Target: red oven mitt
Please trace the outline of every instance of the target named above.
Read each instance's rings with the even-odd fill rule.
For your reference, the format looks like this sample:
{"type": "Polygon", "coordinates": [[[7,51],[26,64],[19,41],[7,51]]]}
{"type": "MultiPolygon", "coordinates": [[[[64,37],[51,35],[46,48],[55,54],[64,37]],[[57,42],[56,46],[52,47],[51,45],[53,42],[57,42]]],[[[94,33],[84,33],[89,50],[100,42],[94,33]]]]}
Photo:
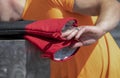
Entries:
{"type": "Polygon", "coordinates": [[[58,61],[62,61],[68,59],[73,55],[74,55],[77,49],[78,48],[74,49],[71,49],[70,46],[72,43],[77,42],[73,40],[68,40],[70,41],[63,39],[65,38],[61,38],[61,35],[62,31],[65,31],[65,27],[67,27],[67,25],[72,25],[70,26],[76,27],[77,25],[77,21],[73,18],[66,18],[64,19],[51,19],[45,20],[34,22],[30,24],[27,25],[25,29],[27,33],[24,37],[24,38],[32,43],[36,46],[43,52],[42,56],[45,57],[47,57],[54,60],[58,61]],[[72,23],[68,24],[70,21],[74,21],[72,23]]]}

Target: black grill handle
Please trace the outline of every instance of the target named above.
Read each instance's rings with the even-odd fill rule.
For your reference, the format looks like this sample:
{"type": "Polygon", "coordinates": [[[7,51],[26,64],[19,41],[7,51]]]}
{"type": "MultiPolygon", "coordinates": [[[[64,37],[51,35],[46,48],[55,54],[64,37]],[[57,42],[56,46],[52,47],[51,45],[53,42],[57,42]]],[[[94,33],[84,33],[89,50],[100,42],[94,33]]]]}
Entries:
{"type": "Polygon", "coordinates": [[[0,39],[23,39],[23,37],[25,34],[25,27],[26,25],[31,23],[35,21],[25,21],[21,20],[23,21],[8,22],[0,22],[0,39]]]}

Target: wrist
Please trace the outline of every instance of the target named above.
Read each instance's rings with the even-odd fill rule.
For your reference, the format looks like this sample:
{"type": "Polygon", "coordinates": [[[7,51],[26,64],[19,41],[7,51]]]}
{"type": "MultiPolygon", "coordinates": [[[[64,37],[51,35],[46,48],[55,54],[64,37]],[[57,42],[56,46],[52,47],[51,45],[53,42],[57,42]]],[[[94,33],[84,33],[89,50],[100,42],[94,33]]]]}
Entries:
{"type": "Polygon", "coordinates": [[[103,35],[107,33],[108,32],[110,32],[102,25],[103,26],[99,25],[97,25],[95,26],[99,28],[98,29],[102,32],[101,35],[103,35]]]}
{"type": "Polygon", "coordinates": [[[113,28],[114,30],[115,25],[113,25],[110,21],[109,23],[106,21],[102,22],[96,23],[96,26],[100,28],[98,29],[100,29],[105,33],[106,33],[112,30],[113,28]]]}

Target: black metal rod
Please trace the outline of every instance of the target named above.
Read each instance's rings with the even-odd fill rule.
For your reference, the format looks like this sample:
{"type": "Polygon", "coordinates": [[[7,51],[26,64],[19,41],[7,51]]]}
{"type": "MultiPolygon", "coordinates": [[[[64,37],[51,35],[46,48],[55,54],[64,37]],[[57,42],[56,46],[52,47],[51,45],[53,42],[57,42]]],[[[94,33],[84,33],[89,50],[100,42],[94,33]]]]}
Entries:
{"type": "Polygon", "coordinates": [[[0,39],[22,39],[25,33],[25,26],[28,24],[32,23],[34,21],[16,21],[14,22],[0,22],[0,39]]]}

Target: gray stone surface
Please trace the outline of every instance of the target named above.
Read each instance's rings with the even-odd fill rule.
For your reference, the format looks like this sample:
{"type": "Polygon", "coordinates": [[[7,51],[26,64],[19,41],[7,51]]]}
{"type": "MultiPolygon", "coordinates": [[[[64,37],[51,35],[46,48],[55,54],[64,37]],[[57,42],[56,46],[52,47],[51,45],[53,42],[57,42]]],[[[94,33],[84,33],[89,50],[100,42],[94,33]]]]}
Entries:
{"type": "Polygon", "coordinates": [[[119,47],[120,47],[120,22],[117,27],[113,30],[111,32],[112,35],[119,47]]]}
{"type": "Polygon", "coordinates": [[[0,78],[48,78],[50,77],[49,72],[50,74],[49,69],[50,71],[49,66],[49,59],[46,59],[40,58],[40,53],[38,49],[28,42],[27,42],[24,40],[0,40],[0,78]]]}
{"type": "MultiPolygon", "coordinates": [[[[0,40],[0,78],[49,78],[50,76],[50,64],[49,59],[45,59],[41,58],[40,57],[41,52],[34,46],[28,42],[24,40],[0,40]]],[[[120,48],[120,25],[119,23],[118,27],[111,31],[111,33],[119,46],[120,48]]]]}
{"type": "Polygon", "coordinates": [[[43,53],[39,51],[40,50],[28,42],[26,40],[26,46],[27,52],[26,50],[27,54],[27,58],[26,67],[27,65],[26,69],[27,73],[26,78],[49,78],[50,76],[50,60],[46,58],[42,58],[39,56],[43,53]]]}

